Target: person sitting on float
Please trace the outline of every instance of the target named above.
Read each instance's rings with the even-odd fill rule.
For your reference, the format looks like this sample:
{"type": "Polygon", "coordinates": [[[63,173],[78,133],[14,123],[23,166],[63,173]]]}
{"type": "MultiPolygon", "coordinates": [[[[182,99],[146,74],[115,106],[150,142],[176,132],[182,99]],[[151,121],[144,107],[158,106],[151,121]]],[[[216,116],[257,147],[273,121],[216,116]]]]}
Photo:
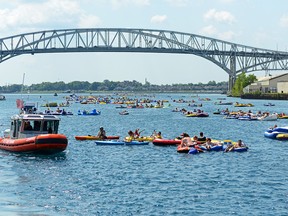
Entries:
{"type": "Polygon", "coordinates": [[[205,137],[203,132],[200,132],[199,136],[200,135],[198,138],[198,141],[203,142],[207,141],[206,140],[206,137],[205,137]]]}
{"type": "Polygon", "coordinates": [[[241,139],[239,140],[238,141],[234,146],[234,148],[238,148],[245,147],[245,145],[242,141],[241,139]]]}
{"type": "Polygon", "coordinates": [[[205,143],[203,145],[208,149],[209,149],[214,146],[219,146],[222,144],[218,142],[212,142],[211,138],[207,138],[205,143]]]}
{"type": "Polygon", "coordinates": [[[182,148],[184,147],[188,147],[192,145],[193,145],[192,141],[189,135],[190,134],[184,133],[180,135],[184,137],[181,139],[180,147],[182,148]]]}
{"type": "Polygon", "coordinates": [[[193,144],[197,144],[198,142],[198,136],[195,135],[192,140],[193,144]]]}
{"type": "Polygon", "coordinates": [[[229,146],[225,149],[225,152],[229,152],[235,150],[233,149],[238,148],[245,147],[245,144],[241,141],[243,140],[237,140],[239,141],[235,144],[233,144],[229,146]]]}

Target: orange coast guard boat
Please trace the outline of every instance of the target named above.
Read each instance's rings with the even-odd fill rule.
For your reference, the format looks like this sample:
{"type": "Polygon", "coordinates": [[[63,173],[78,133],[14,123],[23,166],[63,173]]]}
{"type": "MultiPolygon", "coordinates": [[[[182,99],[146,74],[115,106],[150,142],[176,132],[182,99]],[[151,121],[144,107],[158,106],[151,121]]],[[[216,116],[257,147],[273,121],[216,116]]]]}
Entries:
{"type": "Polygon", "coordinates": [[[4,130],[4,137],[0,137],[0,149],[9,151],[13,152],[24,153],[49,154],[53,154],[61,152],[65,150],[68,144],[68,140],[66,136],[62,134],[58,134],[58,129],[60,121],[59,117],[51,115],[35,114],[19,114],[11,117],[11,124],[10,129],[4,130]]]}

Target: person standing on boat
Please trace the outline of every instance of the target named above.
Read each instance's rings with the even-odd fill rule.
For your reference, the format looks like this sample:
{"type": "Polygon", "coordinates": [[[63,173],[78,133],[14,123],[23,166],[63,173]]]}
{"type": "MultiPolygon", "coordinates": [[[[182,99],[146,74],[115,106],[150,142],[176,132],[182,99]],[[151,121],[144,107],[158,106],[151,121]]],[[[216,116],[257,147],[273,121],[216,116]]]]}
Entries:
{"type": "Polygon", "coordinates": [[[99,131],[97,135],[100,139],[105,140],[103,139],[107,139],[106,132],[103,127],[100,127],[99,131]]]}

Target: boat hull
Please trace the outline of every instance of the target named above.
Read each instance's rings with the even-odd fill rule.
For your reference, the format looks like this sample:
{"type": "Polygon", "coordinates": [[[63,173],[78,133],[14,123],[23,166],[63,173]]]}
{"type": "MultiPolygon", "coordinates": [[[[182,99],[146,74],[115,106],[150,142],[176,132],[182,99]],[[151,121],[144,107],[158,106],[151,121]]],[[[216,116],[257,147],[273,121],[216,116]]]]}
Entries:
{"type": "Polygon", "coordinates": [[[23,153],[49,154],[53,154],[61,152],[65,150],[68,144],[68,140],[66,136],[61,134],[44,134],[42,135],[34,136],[34,137],[18,139],[2,138],[0,140],[0,149],[12,152],[23,153]]]}

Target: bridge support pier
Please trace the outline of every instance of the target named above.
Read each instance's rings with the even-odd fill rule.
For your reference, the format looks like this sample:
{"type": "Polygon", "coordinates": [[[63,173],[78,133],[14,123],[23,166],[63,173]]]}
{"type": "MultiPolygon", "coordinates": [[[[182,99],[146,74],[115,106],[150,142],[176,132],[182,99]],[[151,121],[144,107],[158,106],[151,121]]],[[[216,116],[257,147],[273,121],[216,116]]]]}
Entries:
{"type": "Polygon", "coordinates": [[[228,94],[231,94],[232,93],[232,89],[235,83],[236,79],[236,74],[229,74],[228,89],[228,94]]]}
{"type": "Polygon", "coordinates": [[[228,90],[228,94],[231,94],[232,93],[232,89],[235,83],[236,79],[236,56],[234,55],[235,56],[231,56],[230,59],[230,70],[228,74],[229,74],[228,90]]]}

